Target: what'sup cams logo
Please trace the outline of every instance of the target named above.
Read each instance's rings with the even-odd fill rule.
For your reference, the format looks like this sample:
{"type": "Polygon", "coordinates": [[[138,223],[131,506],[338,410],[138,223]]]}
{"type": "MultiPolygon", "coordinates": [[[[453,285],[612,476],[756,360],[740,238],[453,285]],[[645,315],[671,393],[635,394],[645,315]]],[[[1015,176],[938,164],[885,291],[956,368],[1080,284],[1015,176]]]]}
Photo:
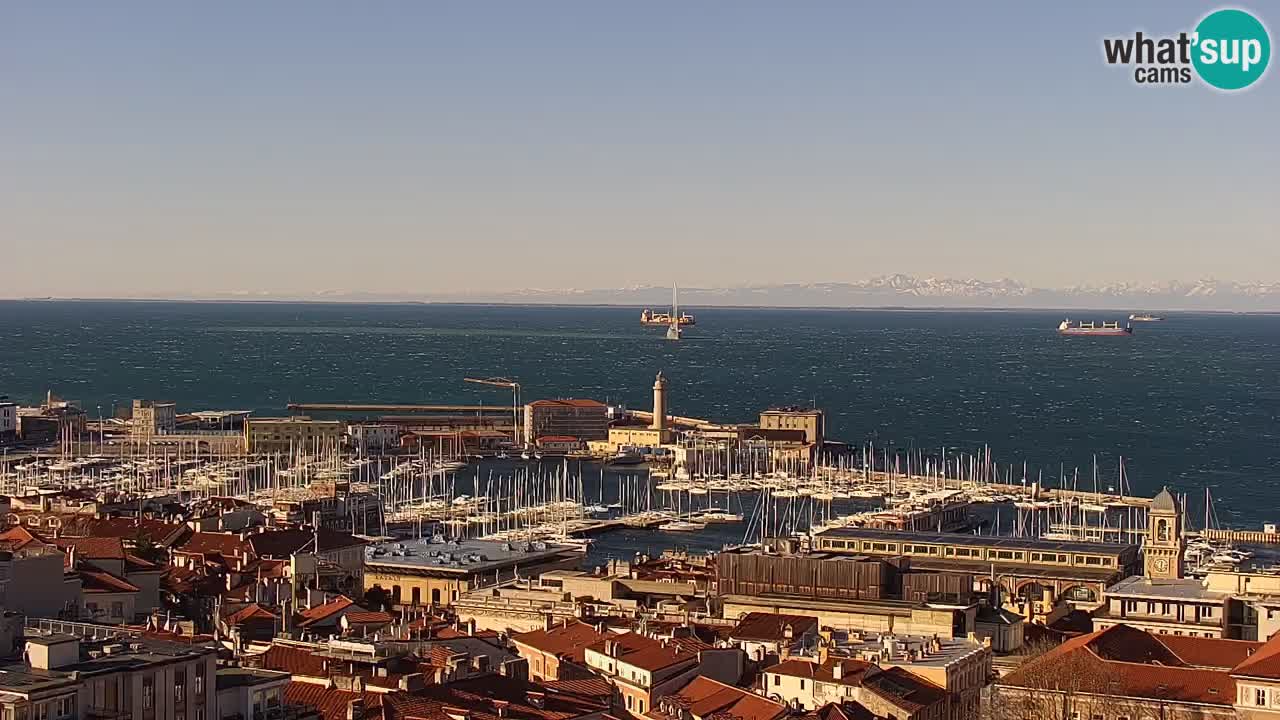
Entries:
{"type": "Polygon", "coordinates": [[[1134,66],[1133,77],[1135,83],[1146,85],[1190,84],[1195,76],[1211,87],[1225,91],[1243,90],[1256,83],[1266,71],[1270,57],[1270,38],[1265,26],[1253,14],[1237,9],[1219,9],[1202,18],[1192,32],[1182,32],[1173,37],[1150,37],[1139,31],[1131,37],[1105,38],[1102,43],[1107,64],[1134,66]]]}

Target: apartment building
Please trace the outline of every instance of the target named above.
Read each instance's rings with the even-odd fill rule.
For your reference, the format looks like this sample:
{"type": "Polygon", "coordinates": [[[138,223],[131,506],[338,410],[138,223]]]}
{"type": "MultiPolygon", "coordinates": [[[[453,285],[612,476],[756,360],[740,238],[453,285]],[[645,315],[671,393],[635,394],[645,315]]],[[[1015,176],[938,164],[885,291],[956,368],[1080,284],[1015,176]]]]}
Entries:
{"type": "Polygon", "coordinates": [[[113,634],[108,626],[60,622],[58,626],[72,633],[35,634],[27,637],[23,659],[0,666],[0,711],[7,720],[213,720],[217,718],[215,689],[216,647],[143,639],[134,634],[113,634]],[[83,640],[79,635],[101,638],[96,640],[83,640]]]}

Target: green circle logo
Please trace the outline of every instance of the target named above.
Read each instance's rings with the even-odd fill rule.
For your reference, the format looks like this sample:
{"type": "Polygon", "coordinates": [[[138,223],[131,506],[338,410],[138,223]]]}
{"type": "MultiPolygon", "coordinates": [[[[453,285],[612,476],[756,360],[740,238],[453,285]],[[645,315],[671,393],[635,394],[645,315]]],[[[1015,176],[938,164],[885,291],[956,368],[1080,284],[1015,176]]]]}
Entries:
{"type": "Polygon", "coordinates": [[[1216,88],[1229,91],[1243,89],[1255,83],[1265,73],[1270,57],[1270,40],[1266,29],[1260,21],[1248,12],[1236,9],[1220,9],[1206,16],[1197,26],[1194,38],[1193,65],[1203,81],[1216,88]]]}

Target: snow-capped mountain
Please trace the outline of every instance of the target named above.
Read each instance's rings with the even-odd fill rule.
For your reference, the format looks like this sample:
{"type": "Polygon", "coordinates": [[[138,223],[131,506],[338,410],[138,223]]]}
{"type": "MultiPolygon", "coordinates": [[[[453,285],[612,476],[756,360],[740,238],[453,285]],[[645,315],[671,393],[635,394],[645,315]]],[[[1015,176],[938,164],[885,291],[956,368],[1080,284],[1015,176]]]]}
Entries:
{"type": "MultiPolygon", "coordinates": [[[[1280,312],[1280,281],[1244,283],[1211,279],[1154,283],[1125,282],[1041,289],[1013,279],[985,280],[929,277],[921,278],[899,273],[853,282],[762,284],[721,287],[680,287],[681,306],[870,307],[1104,309],[1131,311],[1190,310],[1251,311],[1280,312]]],[[[336,290],[302,294],[244,290],[187,297],[182,299],[297,300],[363,302],[396,301],[662,306],[670,304],[670,286],[634,285],[620,288],[529,288],[511,291],[421,292],[369,292],[336,290]]]]}

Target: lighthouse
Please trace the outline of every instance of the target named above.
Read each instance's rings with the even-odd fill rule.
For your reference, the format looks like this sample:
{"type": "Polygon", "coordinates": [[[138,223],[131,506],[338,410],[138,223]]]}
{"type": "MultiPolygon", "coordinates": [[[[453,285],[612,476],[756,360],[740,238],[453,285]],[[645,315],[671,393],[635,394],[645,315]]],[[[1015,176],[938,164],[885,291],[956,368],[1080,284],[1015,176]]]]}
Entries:
{"type": "Polygon", "coordinates": [[[653,387],[653,416],[650,429],[659,431],[661,437],[666,431],[667,410],[666,381],[663,375],[660,371],[656,377],[653,387]]]}

